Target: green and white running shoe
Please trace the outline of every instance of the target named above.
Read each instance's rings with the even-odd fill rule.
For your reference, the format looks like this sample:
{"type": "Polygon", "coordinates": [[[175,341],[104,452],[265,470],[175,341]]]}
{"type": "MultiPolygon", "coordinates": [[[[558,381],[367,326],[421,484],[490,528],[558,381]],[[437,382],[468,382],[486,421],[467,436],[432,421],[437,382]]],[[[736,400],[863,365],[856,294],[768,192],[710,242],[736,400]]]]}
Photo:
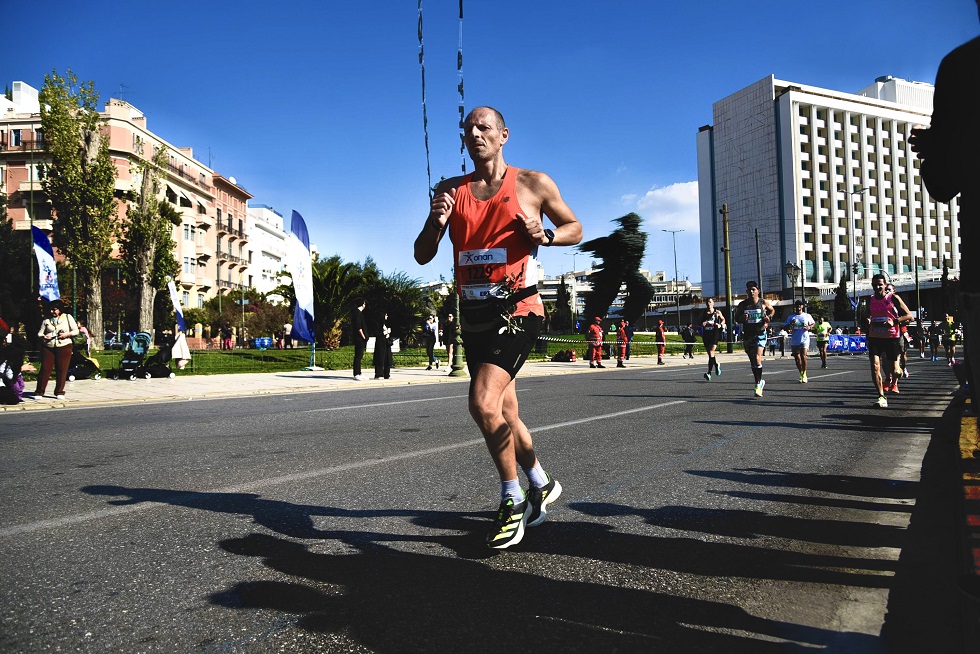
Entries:
{"type": "Polygon", "coordinates": [[[529,504],[526,498],[522,502],[515,504],[513,500],[509,498],[501,501],[494,523],[486,538],[487,547],[498,549],[505,549],[513,545],[520,543],[523,537],[527,520],[529,504]]]}
{"type": "Polygon", "coordinates": [[[530,505],[527,526],[537,526],[546,520],[547,514],[547,506],[559,498],[563,490],[561,484],[549,475],[548,476],[549,482],[544,488],[537,488],[532,485],[527,492],[528,501],[530,505]]]}

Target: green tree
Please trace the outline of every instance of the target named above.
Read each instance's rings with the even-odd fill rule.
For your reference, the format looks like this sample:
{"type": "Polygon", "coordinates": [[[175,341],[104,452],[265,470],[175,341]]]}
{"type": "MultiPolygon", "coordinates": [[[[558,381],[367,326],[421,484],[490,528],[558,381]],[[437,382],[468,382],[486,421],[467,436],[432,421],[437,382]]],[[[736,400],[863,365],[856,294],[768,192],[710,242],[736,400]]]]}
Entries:
{"type": "Polygon", "coordinates": [[[623,284],[627,285],[627,297],[621,313],[622,317],[634,324],[644,311],[653,295],[653,286],[638,272],[645,252],[647,235],[639,229],[643,219],[635,213],[630,213],[613,221],[621,226],[608,236],[592,240],[577,246],[580,251],[592,253],[603,260],[601,267],[591,276],[592,292],[587,295],[585,310],[586,321],[590,322],[592,316],[605,316],[623,284]]]}
{"type": "Polygon", "coordinates": [[[406,273],[398,272],[390,275],[380,275],[373,283],[373,287],[363,289],[362,295],[367,301],[366,318],[370,331],[379,324],[384,314],[388,313],[388,324],[392,330],[392,337],[399,339],[404,343],[417,341],[420,334],[424,316],[428,314],[428,297],[419,286],[419,280],[409,277],[406,273]]]}
{"type": "Polygon", "coordinates": [[[819,316],[829,317],[827,308],[823,300],[818,297],[812,297],[807,300],[807,312],[815,319],[819,316]]]}
{"type": "Polygon", "coordinates": [[[846,277],[842,275],[838,286],[835,293],[834,306],[834,320],[840,321],[853,320],[853,311],[851,307],[851,303],[848,292],[846,277]]]}
{"type": "Polygon", "coordinates": [[[173,226],[181,223],[180,213],[164,199],[160,199],[161,191],[160,177],[167,163],[167,149],[157,147],[152,161],[141,161],[134,165],[134,180],[139,183],[139,187],[127,209],[127,215],[122,225],[121,250],[126,267],[126,275],[134,283],[138,306],[137,330],[149,332],[154,326],[154,303],[158,290],[166,286],[168,277],[175,277],[179,269],[173,251],[175,244],[172,236],[173,226]]]}
{"type": "Polygon", "coordinates": [[[558,333],[567,333],[573,331],[574,325],[572,306],[572,298],[564,277],[562,277],[557,293],[555,304],[555,308],[550,321],[551,330],[558,333]]]}
{"type": "Polygon", "coordinates": [[[111,256],[111,246],[117,230],[116,201],[114,195],[116,169],[109,155],[109,139],[103,132],[104,123],[98,111],[99,96],[91,81],[80,84],[70,68],[64,78],[54,72],[46,76],[39,98],[45,150],[52,160],[42,171],[42,186],[55,211],[54,243],[77,270],[84,293],[89,329],[97,347],[101,346],[103,333],[102,300],[102,273],[111,256]]]}
{"type": "Polygon", "coordinates": [[[314,318],[316,334],[327,349],[334,349],[340,346],[343,335],[343,326],[349,318],[352,303],[366,286],[363,268],[355,263],[345,263],[337,254],[325,259],[318,259],[312,263],[312,271],[314,295],[314,318]]]}

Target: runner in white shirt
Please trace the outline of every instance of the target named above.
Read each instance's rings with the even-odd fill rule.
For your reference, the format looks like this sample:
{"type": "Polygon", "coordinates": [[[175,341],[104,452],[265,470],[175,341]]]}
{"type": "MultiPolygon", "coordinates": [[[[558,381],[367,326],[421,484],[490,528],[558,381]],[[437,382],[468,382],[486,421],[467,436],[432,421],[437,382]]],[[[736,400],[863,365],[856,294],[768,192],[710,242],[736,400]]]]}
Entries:
{"type": "Polygon", "coordinates": [[[811,331],[816,324],[811,315],[805,312],[805,301],[799,298],[795,303],[795,313],[788,318],[785,325],[791,329],[791,348],[793,357],[800,373],[799,382],[804,384],[808,383],[807,374],[807,356],[811,331]]]}

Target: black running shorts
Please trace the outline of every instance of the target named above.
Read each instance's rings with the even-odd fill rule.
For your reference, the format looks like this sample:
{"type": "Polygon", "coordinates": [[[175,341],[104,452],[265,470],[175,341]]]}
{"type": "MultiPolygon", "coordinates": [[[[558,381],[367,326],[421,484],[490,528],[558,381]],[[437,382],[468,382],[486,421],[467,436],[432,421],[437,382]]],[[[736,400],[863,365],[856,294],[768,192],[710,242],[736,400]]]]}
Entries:
{"type": "Polygon", "coordinates": [[[468,370],[472,378],[480,364],[487,363],[505,369],[513,380],[526,360],[541,331],[543,319],[537,315],[531,314],[525,317],[511,318],[521,330],[511,333],[506,327],[506,322],[502,319],[489,330],[477,332],[462,330],[462,338],[468,370]]]}
{"type": "Polygon", "coordinates": [[[901,352],[901,347],[899,342],[900,338],[873,338],[869,337],[866,339],[868,354],[872,357],[876,356],[890,360],[897,360],[901,352]]]}

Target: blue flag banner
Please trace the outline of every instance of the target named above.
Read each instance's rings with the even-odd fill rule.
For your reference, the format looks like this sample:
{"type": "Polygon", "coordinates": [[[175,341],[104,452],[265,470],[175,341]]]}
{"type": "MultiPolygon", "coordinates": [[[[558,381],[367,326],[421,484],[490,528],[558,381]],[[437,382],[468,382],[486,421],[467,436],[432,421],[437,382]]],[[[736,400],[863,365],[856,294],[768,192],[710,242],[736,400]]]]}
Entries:
{"type": "Polygon", "coordinates": [[[841,353],[862,354],[867,352],[866,335],[844,335],[830,334],[829,339],[827,353],[841,353]]]}
{"type": "Polygon", "coordinates": [[[51,244],[46,234],[36,226],[31,226],[34,250],[39,266],[39,296],[49,301],[60,299],[60,293],[58,285],[55,261],[51,244]]]}
{"type": "Polygon", "coordinates": [[[288,267],[292,275],[296,299],[296,304],[293,323],[293,338],[297,337],[309,343],[315,343],[314,326],[314,304],[310,246],[306,223],[300,214],[294,210],[291,217],[290,252],[288,267]]]}
{"type": "Polygon", "coordinates": [[[174,281],[170,280],[168,283],[168,289],[174,308],[179,329],[182,332],[186,332],[186,327],[178,294],[174,281]]]}

